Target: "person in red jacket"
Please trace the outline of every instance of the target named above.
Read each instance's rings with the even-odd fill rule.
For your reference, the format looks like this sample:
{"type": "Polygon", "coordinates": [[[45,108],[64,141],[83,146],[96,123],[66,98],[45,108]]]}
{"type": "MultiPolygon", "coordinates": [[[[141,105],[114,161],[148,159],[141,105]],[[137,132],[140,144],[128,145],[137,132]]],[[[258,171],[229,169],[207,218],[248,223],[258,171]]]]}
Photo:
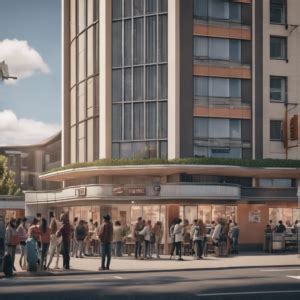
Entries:
{"type": "Polygon", "coordinates": [[[101,268],[98,269],[100,270],[109,270],[110,266],[111,256],[111,245],[113,238],[113,225],[110,221],[110,217],[108,214],[103,216],[104,221],[100,227],[99,232],[99,237],[101,241],[101,245],[102,261],[101,268]],[[106,264],[105,266],[105,262],[106,260],[106,264]]]}

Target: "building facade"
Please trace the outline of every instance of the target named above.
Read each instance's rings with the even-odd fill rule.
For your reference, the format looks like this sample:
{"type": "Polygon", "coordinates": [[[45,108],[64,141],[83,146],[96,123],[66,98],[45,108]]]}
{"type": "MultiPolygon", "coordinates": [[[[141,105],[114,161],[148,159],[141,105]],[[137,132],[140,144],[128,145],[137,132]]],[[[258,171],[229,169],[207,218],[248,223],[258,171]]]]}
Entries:
{"type": "MultiPolygon", "coordinates": [[[[298,128],[297,100],[299,77],[297,43],[299,37],[296,15],[300,10],[298,1],[207,0],[66,0],[62,2],[62,52],[63,56],[62,79],[63,92],[62,99],[62,164],[66,169],[41,176],[44,180],[64,183],[64,189],[51,193],[39,192],[26,194],[27,214],[69,211],[71,217],[99,220],[103,213],[110,213],[114,220],[121,220],[123,224],[133,225],[138,216],[163,222],[166,233],[171,220],[180,216],[191,224],[194,218],[202,218],[207,224],[219,216],[239,222],[241,230],[241,244],[258,248],[263,241],[264,229],[270,218],[275,222],[281,219],[288,225],[300,218],[298,206],[299,169],[178,165],[120,166],[68,168],[68,164],[92,162],[98,159],[133,159],[205,157],[235,158],[239,159],[288,158],[299,159],[298,134],[290,129],[298,128]],[[287,94],[292,98],[287,103],[287,94]]],[[[167,234],[163,243],[168,244],[167,234]]]]}

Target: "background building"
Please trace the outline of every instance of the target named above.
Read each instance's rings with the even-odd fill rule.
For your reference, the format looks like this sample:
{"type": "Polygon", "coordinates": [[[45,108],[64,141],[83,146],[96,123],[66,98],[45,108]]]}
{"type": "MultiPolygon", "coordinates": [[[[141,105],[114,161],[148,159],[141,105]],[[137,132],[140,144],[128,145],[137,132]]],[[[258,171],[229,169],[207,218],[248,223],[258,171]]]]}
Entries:
{"type": "MultiPolygon", "coordinates": [[[[114,220],[120,219],[123,224],[133,224],[138,216],[163,222],[166,233],[171,220],[180,216],[190,222],[197,217],[208,223],[220,216],[237,221],[241,229],[241,243],[248,247],[260,247],[264,236],[263,229],[271,217],[275,223],[281,218],[288,225],[300,217],[300,212],[297,205],[299,190],[299,171],[295,168],[254,168],[214,165],[206,166],[200,165],[96,166],[90,167],[84,162],[92,162],[98,159],[123,158],[166,158],[207,157],[247,159],[276,158],[298,158],[299,150],[296,146],[298,138],[298,123],[294,121],[295,132],[291,134],[290,118],[297,114],[297,104],[287,103],[286,88],[293,97],[292,102],[297,102],[298,58],[297,41],[299,37],[296,14],[300,10],[298,1],[212,0],[67,0],[62,2],[63,28],[63,96],[62,164],[66,169],[41,176],[45,180],[64,183],[64,189],[53,193],[26,193],[27,214],[69,211],[71,217],[99,220],[102,213],[110,213],[114,220]],[[284,12],[291,12],[288,16],[273,25],[284,12]],[[67,167],[71,163],[80,163],[81,168],[67,167]]],[[[169,244],[166,235],[163,243],[169,244]]]]}

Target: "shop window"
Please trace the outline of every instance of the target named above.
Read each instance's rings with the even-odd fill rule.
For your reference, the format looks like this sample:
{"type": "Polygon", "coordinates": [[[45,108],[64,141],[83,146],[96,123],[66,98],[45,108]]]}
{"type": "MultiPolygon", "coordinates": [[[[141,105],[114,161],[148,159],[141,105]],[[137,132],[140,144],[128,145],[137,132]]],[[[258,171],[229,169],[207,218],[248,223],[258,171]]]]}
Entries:
{"type": "Polygon", "coordinates": [[[259,185],[260,187],[269,188],[288,188],[295,187],[295,180],[289,179],[260,179],[259,181],[259,185]]]}
{"type": "Polygon", "coordinates": [[[272,220],[272,222],[274,225],[278,225],[278,222],[281,220],[286,227],[292,227],[296,220],[300,221],[300,209],[298,208],[269,208],[269,220],[272,220]]]}

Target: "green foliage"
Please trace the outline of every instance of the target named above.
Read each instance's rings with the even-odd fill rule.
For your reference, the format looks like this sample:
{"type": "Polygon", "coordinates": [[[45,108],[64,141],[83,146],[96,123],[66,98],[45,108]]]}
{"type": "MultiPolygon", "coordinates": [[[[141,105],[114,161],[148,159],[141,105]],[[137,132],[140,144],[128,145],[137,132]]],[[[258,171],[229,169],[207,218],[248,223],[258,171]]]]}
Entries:
{"type": "Polygon", "coordinates": [[[6,157],[0,155],[0,195],[21,195],[22,193],[20,189],[16,187],[15,180],[15,176],[14,172],[10,171],[7,166],[7,161],[6,157]]]}
{"type": "Polygon", "coordinates": [[[290,160],[268,159],[257,160],[247,159],[240,159],[218,158],[195,157],[191,158],[187,158],[175,159],[171,160],[155,158],[147,159],[103,159],[91,162],[85,163],[77,163],[64,166],[59,168],[53,169],[45,173],[45,174],[53,172],[60,171],[68,169],[72,169],[88,167],[114,166],[137,165],[204,165],[216,165],[235,166],[255,168],[300,168],[300,160],[290,160]]]}

